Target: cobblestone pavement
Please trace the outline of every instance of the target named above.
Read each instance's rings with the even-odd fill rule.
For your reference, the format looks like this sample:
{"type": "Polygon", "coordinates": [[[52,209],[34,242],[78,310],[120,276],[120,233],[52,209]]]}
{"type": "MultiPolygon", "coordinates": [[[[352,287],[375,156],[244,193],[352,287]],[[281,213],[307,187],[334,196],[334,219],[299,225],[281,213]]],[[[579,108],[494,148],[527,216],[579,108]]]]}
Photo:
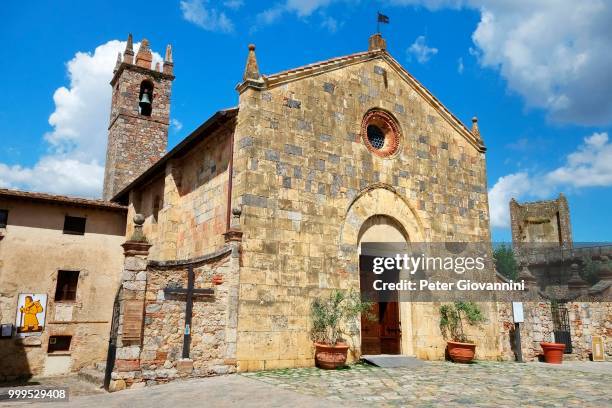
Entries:
{"type": "Polygon", "coordinates": [[[421,368],[400,368],[386,369],[360,364],[345,370],[327,371],[311,368],[242,374],[276,386],[307,395],[316,396],[348,405],[373,405],[381,407],[406,406],[432,407],[443,406],[496,407],[612,407],[612,363],[586,363],[579,365],[564,362],[564,370],[548,364],[527,364],[486,362],[464,365],[447,362],[426,362],[421,368]],[[593,364],[598,364],[598,372],[592,372],[593,364]]]}
{"type": "Polygon", "coordinates": [[[536,363],[523,364],[486,362],[464,365],[442,362],[425,362],[422,367],[385,369],[361,364],[343,370],[327,371],[312,368],[280,370],[179,381],[163,385],[108,394],[93,386],[70,377],[61,377],[54,379],[38,379],[41,386],[68,386],[70,390],[70,403],[13,404],[9,406],[53,408],[60,407],[99,408],[127,407],[132,408],[165,406],[175,408],[190,407],[311,407],[364,406],[387,407],[403,406],[430,407],[612,407],[612,394],[610,390],[612,374],[612,363],[566,362],[561,366],[536,363]]]}

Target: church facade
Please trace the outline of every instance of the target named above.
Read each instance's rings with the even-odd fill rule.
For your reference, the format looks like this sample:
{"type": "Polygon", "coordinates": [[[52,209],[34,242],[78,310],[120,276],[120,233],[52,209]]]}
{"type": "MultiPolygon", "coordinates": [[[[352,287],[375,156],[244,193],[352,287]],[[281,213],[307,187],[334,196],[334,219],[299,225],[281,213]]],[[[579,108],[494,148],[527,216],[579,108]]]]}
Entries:
{"type": "MultiPolygon", "coordinates": [[[[112,390],[163,383],[178,378],[314,365],[310,310],[312,300],[336,289],[363,292],[366,285],[360,279],[362,245],[389,241],[409,244],[459,242],[490,243],[485,147],[475,117],[469,129],[387,52],[385,40],[378,33],[369,38],[368,50],[269,75],[261,75],[253,44],[249,47],[245,71],[237,90],[237,106],[217,112],[166,153],[174,68],[171,46],[167,47],[163,64],[154,65],[146,39],[135,54],[131,35],[114,69],[103,200],[91,200],[1,189],[0,194],[0,311],[4,360],[0,380],[26,375],[65,373],[106,361],[105,386],[112,390]],[[34,335],[17,337],[20,328],[34,335]],[[29,259],[40,252],[54,255],[29,259]]],[[[527,304],[522,347],[526,361],[537,359],[540,343],[564,331],[574,358],[588,359],[593,336],[601,336],[610,356],[612,302],[590,302],[589,295],[604,293],[609,300],[612,277],[608,256],[600,252],[599,281],[591,288],[579,277],[580,252],[567,268],[566,325],[560,331],[550,297],[542,292],[528,264],[521,264],[520,276],[537,299],[527,304]]],[[[347,328],[351,362],[366,354],[401,354],[429,360],[444,360],[446,344],[439,327],[439,302],[391,302],[372,306],[377,319],[347,328]]],[[[555,202],[510,204],[514,246],[535,242],[553,243],[564,250],[572,248],[568,203],[563,196],[555,202]]],[[[514,360],[514,324],[510,302],[480,302],[486,321],[478,327],[464,328],[477,345],[476,359],[514,360]]],[[[489,281],[506,279],[492,271],[489,281]]]]}
{"type": "MultiPolygon", "coordinates": [[[[117,331],[117,360],[112,379],[131,383],[144,375],[144,381],[158,381],[168,375],[196,375],[314,365],[309,313],[311,300],[333,289],[359,289],[359,250],[361,242],[399,240],[407,242],[490,242],[484,145],[475,118],[469,130],[387,52],[385,41],[378,33],[370,38],[368,50],[267,76],[260,74],[254,46],[250,46],[243,81],[237,86],[239,106],[218,112],[132,182],[110,187],[114,201],[128,206],[128,236],[136,236],[127,252],[123,298],[145,311],[141,318],[120,316],[117,331]],[[187,290],[189,268],[194,271],[194,288],[212,290],[213,295],[194,297],[191,323],[185,329],[185,299],[173,294],[172,288],[187,290]],[[142,327],[142,337],[136,335],[123,342],[124,320],[129,327],[142,327]],[[183,332],[188,330],[190,345],[185,355],[183,332]],[[138,242],[142,232],[148,242],[138,242]]],[[[438,327],[437,307],[432,304],[401,304],[395,318],[397,353],[428,359],[444,359],[445,344],[438,327]]],[[[495,359],[501,357],[496,323],[473,332],[478,348],[478,358],[495,359]]],[[[117,135],[125,135],[124,147],[123,157],[137,156],[142,144],[148,157],[150,139],[130,146],[128,139],[135,128],[115,128],[117,135]]],[[[112,84],[120,89],[132,79],[128,74],[138,68],[123,56],[112,84]]],[[[151,70],[153,113],[156,100],[167,101],[167,88],[155,81],[161,71],[151,70]]],[[[130,83],[131,93],[123,95],[136,113],[142,96],[137,83],[130,83]]],[[[360,356],[362,334],[357,327],[351,340],[352,358],[360,356]]],[[[368,339],[372,350],[385,351],[383,334],[368,339]]],[[[496,320],[495,304],[485,311],[493,324],[496,320]]]]}

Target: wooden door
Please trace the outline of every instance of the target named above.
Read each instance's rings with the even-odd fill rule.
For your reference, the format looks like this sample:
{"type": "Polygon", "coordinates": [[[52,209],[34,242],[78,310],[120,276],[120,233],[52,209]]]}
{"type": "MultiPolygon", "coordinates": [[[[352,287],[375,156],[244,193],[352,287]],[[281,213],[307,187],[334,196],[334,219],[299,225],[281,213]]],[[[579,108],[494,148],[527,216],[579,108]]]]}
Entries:
{"type": "Polygon", "coordinates": [[[380,329],[381,349],[381,354],[400,354],[400,344],[401,332],[399,316],[399,304],[396,302],[389,302],[387,303],[379,303],[379,316],[381,323],[380,329]]]}
{"type": "Polygon", "coordinates": [[[360,279],[361,291],[366,300],[374,302],[370,311],[373,319],[368,319],[364,313],[361,318],[361,352],[366,355],[389,354],[401,354],[400,346],[401,332],[399,313],[399,304],[396,302],[382,302],[376,301],[379,294],[371,289],[376,275],[367,272],[371,269],[372,260],[368,256],[360,255],[360,279]]]}

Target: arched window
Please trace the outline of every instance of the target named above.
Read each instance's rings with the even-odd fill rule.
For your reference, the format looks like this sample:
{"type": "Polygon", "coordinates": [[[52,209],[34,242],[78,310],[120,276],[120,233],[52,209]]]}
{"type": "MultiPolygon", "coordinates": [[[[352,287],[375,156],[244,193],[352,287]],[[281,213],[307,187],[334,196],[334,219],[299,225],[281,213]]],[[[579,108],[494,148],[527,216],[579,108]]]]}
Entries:
{"type": "Polygon", "coordinates": [[[153,93],[154,87],[152,82],[148,80],[143,80],[140,86],[139,99],[139,114],[146,116],[151,116],[152,111],[153,97],[153,93]]]}

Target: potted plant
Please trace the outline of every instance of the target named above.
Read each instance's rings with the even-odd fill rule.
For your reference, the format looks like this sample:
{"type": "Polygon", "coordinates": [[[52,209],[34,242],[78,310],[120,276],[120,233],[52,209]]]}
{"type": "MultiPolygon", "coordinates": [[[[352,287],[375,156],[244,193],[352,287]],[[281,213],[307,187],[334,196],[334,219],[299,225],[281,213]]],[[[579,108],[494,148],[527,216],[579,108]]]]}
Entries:
{"type": "Polygon", "coordinates": [[[474,358],[476,345],[473,341],[469,340],[464,333],[463,328],[464,319],[470,325],[476,325],[485,320],[480,308],[474,302],[454,302],[453,304],[443,305],[439,308],[440,316],[440,329],[445,339],[447,339],[447,349],[451,359],[455,362],[460,363],[470,363],[474,358]]]}
{"type": "Polygon", "coordinates": [[[564,343],[546,342],[541,342],[540,344],[543,350],[544,355],[544,359],[546,363],[557,364],[562,364],[563,356],[566,346],[564,343]]]}
{"type": "Polygon", "coordinates": [[[361,313],[367,313],[371,307],[371,303],[362,301],[358,293],[350,291],[333,290],[328,297],[315,298],[311,304],[311,312],[312,324],[311,337],[315,346],[315,358],[316,366],[323,369],[335,369],[345,365],[349,346],[342,337],[347,326],[355,325],[361,313]]]}

